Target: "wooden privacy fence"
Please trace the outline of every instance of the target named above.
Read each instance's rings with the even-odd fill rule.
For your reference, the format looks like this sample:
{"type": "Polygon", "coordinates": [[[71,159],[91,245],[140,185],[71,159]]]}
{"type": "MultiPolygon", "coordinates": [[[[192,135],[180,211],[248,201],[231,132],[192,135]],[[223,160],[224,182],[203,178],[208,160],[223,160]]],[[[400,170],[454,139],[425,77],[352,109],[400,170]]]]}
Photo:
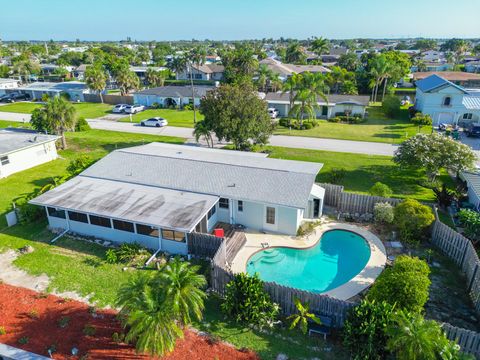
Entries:
{"type": "Polygon", "coordinates": [[[188,253],[195,256],[206,258],[213,258],[216,254],[222,243],[224,243],[224,239],[220,237],[202,233],[197,233],[193,232],[188,234],[188,253]]]}
{"type": "Polygon", "coordinates": [[[461,269],[467,279],[467,289],[478,313],[480,313],[480,260],[476,251],[470,240],[449,227],[437,219],[434,224],[432,232],[432,243],[436,245],[442,252],[453,260],[461,269]]]}
{"type": "Polygon", "coordinates": [[[463,352],[468,353],[474,355],[478,359],[480,359],[480,334],[466,329],[455,327],[447,323],[441,325],[448,339],[453,340],[457,342],[461,348],[463,352]]]}
{"type": "MultiPolygon", "coordinates": [[[[126,96],[107,94],[103,95],[102,95],[104,103],[113,105],[120,104],[133,104],[133,96],[128,95],[126,96]]],[[[85,102],[89,102],[100,103],[102,99],[101,99],[100,95],[96,94],[84,94],[84,98],[85,102]]]]}
{"type": "Polygon", "coordinates": [[[339,212],[345,213],[372,214],[374,211],[374,207],[376,203],[388,203],[395,206],[402,201],[401,199],[389,198],[367,195],[344,192],[343,187],[344,186],[322,183],[317,184],[325,189],[325,193],[324,204],[328,206],[335,207],[339,212]]]}

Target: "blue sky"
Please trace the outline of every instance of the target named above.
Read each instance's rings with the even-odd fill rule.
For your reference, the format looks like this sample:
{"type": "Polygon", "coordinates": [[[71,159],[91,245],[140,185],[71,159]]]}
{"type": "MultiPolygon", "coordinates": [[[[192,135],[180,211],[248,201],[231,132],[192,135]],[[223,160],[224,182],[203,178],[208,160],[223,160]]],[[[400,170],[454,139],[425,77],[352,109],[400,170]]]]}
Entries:
{"type": "Polygon", "coordinates": [[[129,36],[133,39],[145,40],[212,39],[238,39],[282,37],[306,38],[312,36],[322,36],[330,38],[387,37],[480,37],[480,0],[288,0],[124,0],[85,0],[79,1],[57,0],[14,0],[1,2],[0,13],[0,38],[7,40],[51,39],[60,40],[121,40],[129,36]]]}

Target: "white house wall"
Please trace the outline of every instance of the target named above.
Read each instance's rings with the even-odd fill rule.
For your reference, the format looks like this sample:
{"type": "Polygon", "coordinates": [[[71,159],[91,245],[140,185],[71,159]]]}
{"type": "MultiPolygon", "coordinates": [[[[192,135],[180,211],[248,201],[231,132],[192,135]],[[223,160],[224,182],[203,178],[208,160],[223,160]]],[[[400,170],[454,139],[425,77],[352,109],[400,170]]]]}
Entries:
{"type": "MultiPolygon", "coordinates": [[[[328,107],[327,116],[323,115],[323,106],[319,106],[321,107],[316,111],[317,118],[330,118],[334,117],[336,113],[342,113],[346,110],[350,110],[352,114],[360,114],[364,117],[366,108],[367,107],[359,105],[337,104],[330,104],[328,107]]],[[[268,101],[268,107],[272,107],[278,110],[280,117],[288,117],[289,111],[291,106],[282,102],[268,101]]]]}
{"type": "Polygon", "coordinates": [[[56,150],[55,141],[51,141],[51,142],[40,144],[21,150],[8,154],[9,164],[3,165],[0,164],[0,178],[8,176],[14,173],[22,171],[47,162],[57,159],[58,155],[56,150]]]}
{"type": "MultiPolygon", "coordinates": [[[[177,104],[186,105],[190,103],[191,97],[162,97],[153,95],[134,94],[134,103],[146,106],[152,106],[155,102],[163,106],[164,106],[167,99],[173,99],[177,104]]],[[[197,97],[193,100],[195,100],[195,105],[198,106],[200,105],[201,99],[197,97]]]]}

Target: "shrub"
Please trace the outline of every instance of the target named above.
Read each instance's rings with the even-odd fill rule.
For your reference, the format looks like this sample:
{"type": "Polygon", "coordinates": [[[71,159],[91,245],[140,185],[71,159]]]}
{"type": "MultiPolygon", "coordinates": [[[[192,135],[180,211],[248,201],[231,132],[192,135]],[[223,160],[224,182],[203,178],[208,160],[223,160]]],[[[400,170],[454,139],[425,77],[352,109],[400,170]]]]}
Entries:
{"type": "Polygon", "coordinates": [[[27,203],[19,207],[18,208],[19,222],[24,225],[27,224],[34,222],[45,217],[45,212],[41,207],[27,203]]]}
{"type": "Polygon", "coordinates": [[[96,329],[93,325],[89,324],[87,324],[83,329],[83,334],[87,336],[94,336],[96,333],[96,329]]]}
{"type": "Polygon", "coordinates": [[[303,124],[303,128],[306,130],[312,129],[313,127],[312,123],[308,122],[306,122],[303,124]]]}
{"type": "Polygon", "coordinates": [[[376,203],[374,206],[374,219],[376,223],[383,224],[390,224],[393,222],[394,218],[394,210],[392,205],[388,203],[376,203]]]}
{"type": "Polygon", "coordinates": [[[118,263],[118,257],[116,251],[113,249],[108,249],[105,254],[105,261],[110,264],[114,264],[118,263]]]}
{"type": "Polygon", "coordinates": [[[81,119],[80,117],[75,125],[75,131],[78,132],[87,131],[91,129],[88,123],[85,118],[81,117],[81,119]]]}
{"type": "Polygon", "coordinates": [[[193,106],[191,104],[187,104],[183,106],[183,110],[193,110],[193,106]]]}
{"type": "Polygon", "coordinates": [[[345,321],[343,333],[343,344],[349,351],[353,359],[384,359],[386,355],[385,346],[387,339],[386,330],[391,322],[394,306],[384,302],[379,302],[363,300],[360,304],[350,310],[345,321]]]}
{"type": "Polygon", "coordinates": [[[396,96],[392,95],[391,96],[387,96],[383,101],[382,106],[382,108],[386,116],[392,118],[399,115],[400,111],[401,103],[400,99],[396,96]]]}
{"type": "Polygon", "coordinates": [[[392,196],[393,192],[388,185],[384,184],[380,182],[376,182],[370,189],[369,191],[370,195],[388,198],[392,196]]]}
{"type": "Polygon", "coordinates": [[[419,127],[419,129],[424,126],[431,126],[432,124],[432,119],[429,114],[416,113],[414,117],[411,120],[412,123],[419,127]]]}
{"type": "Polygon", "coordinates": [[[337,184],[339,183],[345,178],[346,174],[346,170],[342,168],[332,168],[328,174],[327,175],[327,179],[326,179],[328,183],[337,184]]]}
{"type": "Polygon", "coordinates": [[[333,117],[330,118],[326,120],[329,122],[338,123],[341,121],[341,118],[337,116],[333,117]]]}
{"type": "Polygon", "coordinates": [[[413,199],[406,199],[396,206],[394,212],[394,217],[395,223],[399,230],[401,239],[407,242],[413,243],[417,243],[427,235],[430,226],[435,219],[431,208],[425,205],[424,205],[413,199]]]}
{"type": "Polygon", "coordinates": [[[429,276],[430,270],[426,262],[416,257],[411,257],[404,255],[398,257],[391,268],[387,268],[377,279],[367,295],[367,299],[373,301],[380,302],[384,301],[405,311],[418,312],[422,311],[424,305],[428,299],[430,283],[429,276]]]}
{"type": "Polygon", "coordinates": [[[154,109],[158,109],[162,108],[162,105],[160,103],[156,102],[155,102],[151,104],[150,107],[150,108],[154,109]]]}
{"type": "Polygon", "coordinates": [[[464,228],[464,235],[473,241],[476,242],[480,240],[480,214],[472,210],[466,209],[461,209],[458,214],[459,221],[464,228]]]}
{"type": "Polygon", "coordinates": [[[6,335],[7,332],[6,331],[5,327],[1,326],[0,327],[0,336],[2,335],[6,335]]]}
{"type": "Polygon", "coordinates": [[[279,121],[279,125],[285,127],[289,127],[290,125],[291,120],[288,118],[281,118],[279,121]]]}
{"type": "Polygon", "coordinates": [[[272,327],[274,321],[278,314],[279,310],[278,306],[271,301],[270,297],[263,288],[263,283],[260,279],[257,274],[250,276],[244,273],[239,273],[234,276],[233,280],[228,283],[226,287],[226,293],[224,301],[221,306],[222,310],[227,314],[232,317],[238,322],[242,322],[251,325],[258,326],[261,328],[267,326],[272,327]]]}
{"type": "Polygon", "coordinates": [[[87,167],[91,165],[92,161],[92,160],[89,156],[85,154],[82,154],[70,161],[68,167],[67,165],[67,170],[71,176],[73,176],[77,175],[87,168],[87,167]]]}

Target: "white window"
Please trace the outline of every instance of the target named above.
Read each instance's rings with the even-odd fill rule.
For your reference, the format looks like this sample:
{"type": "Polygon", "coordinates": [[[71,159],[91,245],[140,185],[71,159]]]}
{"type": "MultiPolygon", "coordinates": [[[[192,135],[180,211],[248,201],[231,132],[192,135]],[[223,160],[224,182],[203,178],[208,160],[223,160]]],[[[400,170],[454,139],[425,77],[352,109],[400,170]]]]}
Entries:
{"type": "Polygon", "coordinates": [[[275,223],[275,208],[271,207],[266,207],[266,223],[269,224],[274,225],[275,223]]]}
{"type": "Polygon", "coordinates": [[[225,209],[229,209],[229,199],[225,198],[220,198],[219,201],[219,208],[225,209]]]}
{"type": "Polygon", "coordinates": [[[238,203],[238,212],[243,212],[243,201],[239,200],[238,203]]]}
{"type": "Polygon", "coordinates": [[[4,157],[0,157],[0,161],[1,165],[6,165],[10,163],[9,158],[8,156],[2,156],[4,157]]]}

